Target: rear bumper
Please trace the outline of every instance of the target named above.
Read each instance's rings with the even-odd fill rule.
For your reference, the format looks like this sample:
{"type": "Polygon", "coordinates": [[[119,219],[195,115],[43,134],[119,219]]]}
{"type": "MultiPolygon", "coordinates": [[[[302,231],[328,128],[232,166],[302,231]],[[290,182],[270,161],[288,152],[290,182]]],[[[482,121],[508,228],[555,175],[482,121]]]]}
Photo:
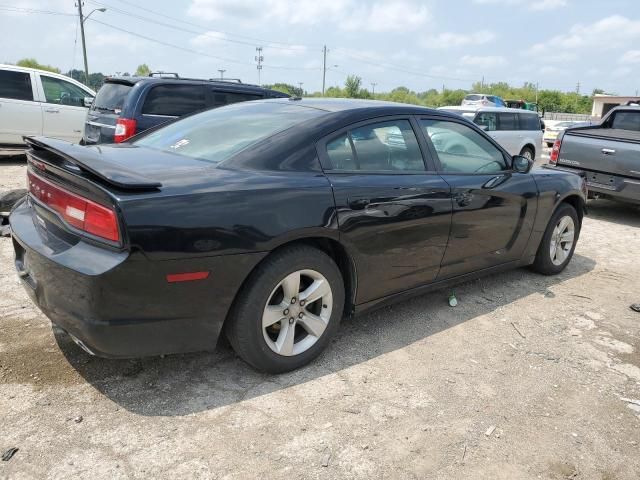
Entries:
{"type": "Polygon", "coordinates": [[[640,179],[637,179],[608,174],[589,171],[576,168],[569,168],[562,166],[558,166],[557,168],[581,174],[585,177],[588,189],[590,193],[595,193],[602,197],[612,198],[632,203],[640,203],[640,179]]]}
{"type": "Polygon", "coordinates": [[[224,321],[237,291],[248,274],[264,254],[249,254],[162,261],[149,261],[143,254],[113,251],[81,241],[71,246],[54,238],[40,227],[29,201],[23,201],[14,208],[10,218],[12,227],[16,269],[29,296],[51,321],[77,339],[93,354],[106,357],[126,358],[214,349],[224,321]],[[206,280],[180,283],[167,283],[166,274],[203,270],[212,272],[206,280]]]}

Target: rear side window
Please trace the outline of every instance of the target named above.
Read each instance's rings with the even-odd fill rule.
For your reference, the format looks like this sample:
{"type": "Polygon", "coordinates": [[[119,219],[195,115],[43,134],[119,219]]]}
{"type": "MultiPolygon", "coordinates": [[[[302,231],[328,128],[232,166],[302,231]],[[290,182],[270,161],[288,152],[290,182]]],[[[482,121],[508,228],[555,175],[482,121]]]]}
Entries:
{"type": "Polygon", "coordinates": [[[626,112],[622,111],[620,112],[616,112],[614,115],[613,121],[610,128],[618,129],[636,131],[640,131],[640,112],[626,112]]]}
{"type": "Polygon", "coordinates": [[[86,92],[79,87],[69,82],[56,78],[51,77],[44,75],[40,75],[41,79],[46,101],[47,103],[83,107],[84,105],[84,97],[90,96],[88,92],[86,92]]]}
{"type": "Polygon", "coordinates": [[[465,100],[474,101],[478,101],[482,99],[482,96],[480,95],[467,95],[465,98],[465,100]]]}
{"type": "Polygon", "coordinates": [[[127,96],[133,87],[130,85],[115,83],[105,83],[100,89],[97,94],[94,101],[93,106],[94,109],[111,111],[118,113],[123,109],[127,96]]]}
{"type": "Polygon", "coordinates": [[[0,98],[23,100],[33,101],[33,93],[30,75],[29,73],[0,70],[0,98]]]}
{"type": "Polygon", "coordinates": [[[246,101],[262,99],[263,95],[245,93],[233,92],[224,92],[226,91],[212,90],[213,106],[215,107],[224,106],[224,105],[246,101]]]}
{"type": "Polygon", "coordinates": [[[424,171],[425,167],[421,152],[414,132],[408,120],[395,120],[367,125],[352,130],[331,141],[327,145],[327,153],[332,163],[332,170],[387,171],[391,172],[414,171],[424,171]]]}
{"type": "Polygon", "coordinates": [[[541,130],[541,126],[540,121],[538,115],[528,114],[518,114],[520,125],[520,130],[534,131],[541,130]]]}
{"type": "Polygon", "coordinates": [[[515,113],[499,113],[499,130],[509,131],[518,130],[518,124],[517,117],[515,113]]]}
{"type": "Polygon", "coordinates": [[[180,116],[206,108],[205,91],[204,86],[196,85],[172,85],[159,85],[152,88],[147,95],[142,110],[142,114],[169,116],[180,116]]]}

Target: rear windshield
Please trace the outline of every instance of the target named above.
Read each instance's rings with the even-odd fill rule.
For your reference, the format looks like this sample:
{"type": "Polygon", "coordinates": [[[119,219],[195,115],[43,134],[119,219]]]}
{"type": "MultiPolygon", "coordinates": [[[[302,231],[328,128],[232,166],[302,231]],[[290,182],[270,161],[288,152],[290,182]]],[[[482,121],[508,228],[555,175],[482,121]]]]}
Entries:
{"type": "Polygon", "coordinates": [[[482,96],[480,95],[467,95],[465,98],[465,100],[476,101],[478,101],[482,99],[482,96]]]}
{"type": "Polygon", "coordinates": [[[305,120],[325,114],[322,110],[281,103],[261,102],[242,102],[202,112],[174,122],[147,135],[132,143],[136,145],[214,163],[222,162],[247,147],[305,120]]]}
{"type": "Polygon", "coordinates": [[[611,127],[615,129],[618,129],[634,131],[640,131],[640,111],[620,111],[615,113],[611,127]]]}
{"type": "Polygon", "coordinates": [[[126,98],[132,87],[133,86],[117,83],[105,83],[100,89],[97,94],[94,101],[93,108],[95,109],[112,111],[119,114],[122,109],[126,98]]]}

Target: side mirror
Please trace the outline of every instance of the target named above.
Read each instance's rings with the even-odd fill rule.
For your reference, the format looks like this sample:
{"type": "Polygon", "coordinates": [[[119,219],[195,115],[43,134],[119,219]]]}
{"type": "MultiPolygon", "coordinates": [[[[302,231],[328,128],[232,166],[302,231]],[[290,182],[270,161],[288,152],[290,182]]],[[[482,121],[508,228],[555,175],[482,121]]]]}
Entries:
{"type": "Polygon", "coordinates": [[[512,157],[512,168],[515,172],[522,173],[529,173],[533,166],[534,162],[530,159],[520,155],[516,155],[512,157]]]}
{"type": "Polygon", "coordinates": [[[85,96],[83,100],[84,106],[88,108],[92,105],[94,98],[89,96],[85,96]]]}

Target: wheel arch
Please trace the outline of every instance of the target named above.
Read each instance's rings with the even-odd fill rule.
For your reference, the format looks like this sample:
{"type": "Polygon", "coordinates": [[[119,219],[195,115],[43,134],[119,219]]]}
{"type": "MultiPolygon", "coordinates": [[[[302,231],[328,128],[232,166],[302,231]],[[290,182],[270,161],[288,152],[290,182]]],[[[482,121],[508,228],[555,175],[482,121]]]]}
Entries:
{"type": "Polygon", "coordinates": [[[554,213],[558,207],[564,203],[571,205],[576,211],[578,216],[579,221],[581,227],[584,216],[586,205],[584,198],[580,195],[576,193],[569,193],[569,194],[561,198],[554,208],[554,213]]]}
{"type": "Polygon", "coordinates": [[[530,141],[526,141],[522,148],[521,147],[520,153],[522,153],[522,151],[526,149],[530,149],[533,153],[533,159],[535,160],[537,152],[535,146],[530,141]]]}
{"type": "Polygon", "coordinates": [[[305,245],[319,250],[323,252],[333,259],[340,271],[342,276],[345,288],[345,302],[343,315],[348,316],[354,313],[357,284],[356,266],[352,256],[344,245],[334,238],[327,236],[315,235],[313,236],[303,237],[292,239],[280,244],[265,255],[253,268],[246,276],[240,287],[236,293],[225,318],[224,324],[226,324],[232,313],[240,293],[254,273],[267,259],[275,253],[294,246],[305,245]]]}

